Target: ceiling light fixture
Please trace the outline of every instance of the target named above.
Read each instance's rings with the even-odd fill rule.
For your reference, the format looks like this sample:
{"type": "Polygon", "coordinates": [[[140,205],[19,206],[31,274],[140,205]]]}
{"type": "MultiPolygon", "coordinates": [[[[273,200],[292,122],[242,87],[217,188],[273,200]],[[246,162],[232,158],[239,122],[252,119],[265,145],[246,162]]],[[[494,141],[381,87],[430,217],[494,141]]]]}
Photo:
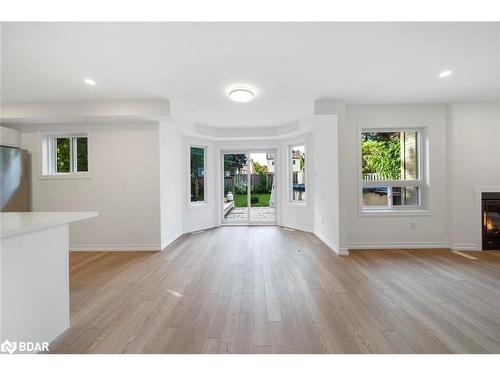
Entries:
{"type": "Polygon", "coordinates": [[[453,71],[449,70],[444,70],[446,71],[442,71],[439,75],[440,78],[444,78],[449,76],[453,74],[453,71]]]}
{"type": "Polygon", "coordinates": [[[251,89],[245,88],[232,88],[228,93],[229,98],[234,101],[237,102],[243,103],[248,102],[254,99],[255,95],[253,91],[251,89]]]}
{"type": "Polygon", "coordinates": [[[89,78],[86,78],[82,81],[84,81],[84,83],[90,86],[95,86],[96,84],[96,83],[93,79],[89,78]]]}

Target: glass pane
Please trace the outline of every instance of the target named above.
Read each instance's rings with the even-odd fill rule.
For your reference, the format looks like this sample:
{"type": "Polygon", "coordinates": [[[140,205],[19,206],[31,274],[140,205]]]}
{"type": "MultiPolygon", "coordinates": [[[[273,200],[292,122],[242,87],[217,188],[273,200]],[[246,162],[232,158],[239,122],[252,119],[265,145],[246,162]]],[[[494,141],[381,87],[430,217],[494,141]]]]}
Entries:
{"type": "Polygon", "coordinates": [[[248,188],[247,179],[248,173],[247,158],[247,154],[224,154],[224,194],[223,205],[224,219],[228,222],[248,221],[248,188]]]}
{"type": "Polygon", "coordinates": [[[306,180],[305,182],[306,174],[305,168],[306,162],[305,147],[306,146],[302,145],[291,147],[291,170],[292,177],[291,179],[292,197],[291,197],[293,201],[305,201],[305,192],[306,180]]]}
{"type": "Polygon", "coordinates": [[[500,200],[494,199],[496,197],[491,194],[487,199],[483,194],[483,249],[500,249],[500,200]]]}
{"type": "Polygon", "coordinates": [[[70,173],[70,138],[56,138],[56,173],[70,173]]]}
{"type": "Polygon", "coordinates": [[[275,215],[276,195],[274,182],[275,170],[275,153],[269,153],[261,152],[259,153],[251,153],[250,156],[252,173],[250,178],[251,180],[250,192],[251,190],[250,213],[250,221],[271,222],[275,221],[275,215]]]}
{"type": "Polygon", "coordinates": [[[361,147],[362,145],[362,179],[370,181],[385,180],[414,180],[419,178],[418,173],[418,132],[362,132],[361,147]]]}
{"type": "Polygon", "coordinates": [[[190,163],[191,185],[191,202],[203,202],[205,199],[204,182],[205,184],[204,169],[204,148],[190,147],[190,163]]]}
{"type": "Polygon", "coordinates": [[[410,186],[406,187],[392,187],[392,196],[393,206],[415,206],[419,205],[419,188],[416,186],[410,186]]]}
{"type": "Polygon", "coordinates": [[[77,137],[76,139],[75,137],[76,149],[76,171],[81,172],[87,172],[88,170],[88,139],[85,137],[77,137]]]}
{"type": "Polygon", "coordinates": [[[371,187],[369,188],[363,188],[363,206],[381,206],[388,207],[388,191],[387,187],[371,187]]]}

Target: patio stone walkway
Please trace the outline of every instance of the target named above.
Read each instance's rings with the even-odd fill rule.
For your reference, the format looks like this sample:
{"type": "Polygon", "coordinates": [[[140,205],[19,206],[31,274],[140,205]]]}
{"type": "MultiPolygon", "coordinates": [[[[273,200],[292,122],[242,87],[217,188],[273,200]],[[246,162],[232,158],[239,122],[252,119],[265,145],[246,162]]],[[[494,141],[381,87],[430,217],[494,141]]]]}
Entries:
{"type": "MultiPolygon", "coordinates": [[[[250,221],[274,222],[275,218],[275,208],[267,207],[250,207],[250,221]]],[[[246,207],[235,207],[225,215],[227,222],[246,221],[247,219],[247,212],[248,212],[246,207]]]]}

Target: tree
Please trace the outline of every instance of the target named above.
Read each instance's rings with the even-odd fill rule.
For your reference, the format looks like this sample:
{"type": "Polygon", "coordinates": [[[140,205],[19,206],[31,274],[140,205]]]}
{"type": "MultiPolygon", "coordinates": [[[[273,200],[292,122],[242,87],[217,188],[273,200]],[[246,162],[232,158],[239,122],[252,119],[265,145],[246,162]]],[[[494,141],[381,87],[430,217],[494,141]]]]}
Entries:
{"type": "Polygon", "coordinates": [[[268,167],[266,166],[264,166],[255,161],[252,160],[253,169],[254,169],[256,173],[260,175],[264,175],[267,174],[268,170],[268,167]]]}
{"type": "Polygon", "coordinates": [[[382,137],[378,135],[370,138],[368,133],[363,134],[362,147],[362,173],[378,173],[382,178],[392,180],[398,180],[401,176],[401,167],[400,140],[396,133],[388,133],[389,136],[385,135],[382,137]]]}
{"type": "Polygon", "coordinates": [[[244,154],[228,154],[224,156],[224,169],[227,171],[234,171],[238,170],[238,171],[246,165],[247,161],[246,155],[244,154]]]}
{"type": "Polygon", "coordinates": [[[191,177],[193,178],[197,177],[198,170],[199,168],[203,168],[204,164],[204,150],[203,148],[191,147],[191,177]]]}

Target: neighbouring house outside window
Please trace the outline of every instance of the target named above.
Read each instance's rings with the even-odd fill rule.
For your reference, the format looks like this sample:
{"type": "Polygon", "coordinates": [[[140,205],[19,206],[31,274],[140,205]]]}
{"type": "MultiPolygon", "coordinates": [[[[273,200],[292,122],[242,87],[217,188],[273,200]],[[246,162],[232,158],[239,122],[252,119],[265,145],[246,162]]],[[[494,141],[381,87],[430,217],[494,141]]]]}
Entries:
{"type": "Polygon", "coordinates": [[[289,187],[290,185],[290,200],[293,202],[305,202],[306,198],[306,152],[304,143],[303,144],[295,145],[289,147],[289,154],[290,176],[289,187]]]}

